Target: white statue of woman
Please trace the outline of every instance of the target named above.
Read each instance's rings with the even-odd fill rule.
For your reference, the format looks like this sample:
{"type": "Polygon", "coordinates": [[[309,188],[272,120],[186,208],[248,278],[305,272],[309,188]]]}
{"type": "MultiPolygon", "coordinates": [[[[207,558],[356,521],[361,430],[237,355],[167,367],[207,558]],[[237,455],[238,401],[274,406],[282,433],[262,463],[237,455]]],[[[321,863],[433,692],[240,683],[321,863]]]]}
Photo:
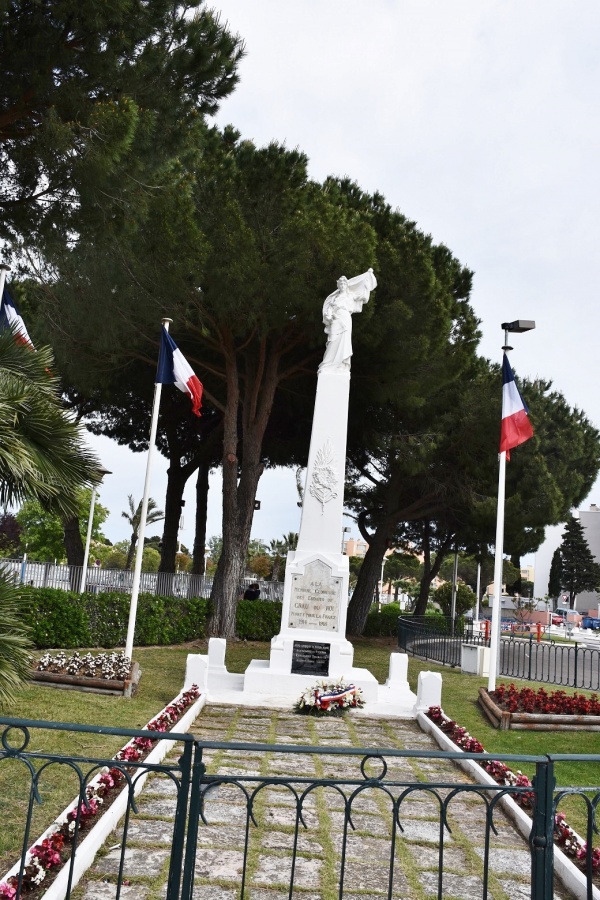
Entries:
{"type": "Polygon", "coordinates": [[[323,321],[328,338],[324,357],[319,367],[319,372],[326,370],[349,370],[352,353],[352,344],[351,340],[352,326],[351,314],[362,311],[364,303],[368,302],[370,293],[377,285],[373,270],[369,269],[366,273],[349,279],[342,275],[337,282],[337,290],[326,298],[323,308],[323,321]]]}

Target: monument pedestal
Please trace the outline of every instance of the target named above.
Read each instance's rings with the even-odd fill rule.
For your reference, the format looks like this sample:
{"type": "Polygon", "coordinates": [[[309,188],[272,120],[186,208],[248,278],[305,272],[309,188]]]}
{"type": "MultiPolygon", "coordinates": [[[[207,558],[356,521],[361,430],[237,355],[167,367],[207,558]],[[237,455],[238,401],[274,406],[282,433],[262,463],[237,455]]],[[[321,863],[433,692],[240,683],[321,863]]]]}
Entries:
{"type": "Polygon", "coordinates": [[[348,558],[339,553],[327,553],[304,550],[288,553],[280,633],[271,640],[270,660],[252,660],[245,673],[244,690],[297,698],[304,689],[320,681],[351,683],[361,688],[365,700],[375,701],[377,697],[377,681],[368,670],[353,668],[353,646],[345,637],[345,630],[349,577],[348,558]]]}

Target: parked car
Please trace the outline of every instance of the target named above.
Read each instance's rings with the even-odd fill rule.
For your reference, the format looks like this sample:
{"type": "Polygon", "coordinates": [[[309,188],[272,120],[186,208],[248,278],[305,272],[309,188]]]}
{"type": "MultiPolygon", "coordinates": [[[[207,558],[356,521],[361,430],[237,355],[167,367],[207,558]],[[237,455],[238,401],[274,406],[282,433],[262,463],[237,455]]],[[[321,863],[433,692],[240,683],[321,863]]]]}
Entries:
{"type": "Polygon", "coordinates": [[[560,608],[551,613],[551,624],[556,625],[561,625],[566,624],[567,619],[567,615],[570,610],[568,609],[560,608]]]}
{"type": "Polygon", "coordinates": [[[593,617],[589,616],[583,616],[581,624],[581,627],[585,629],[590,629],[595,631],[600,629],[600,618],[593,617]]]}

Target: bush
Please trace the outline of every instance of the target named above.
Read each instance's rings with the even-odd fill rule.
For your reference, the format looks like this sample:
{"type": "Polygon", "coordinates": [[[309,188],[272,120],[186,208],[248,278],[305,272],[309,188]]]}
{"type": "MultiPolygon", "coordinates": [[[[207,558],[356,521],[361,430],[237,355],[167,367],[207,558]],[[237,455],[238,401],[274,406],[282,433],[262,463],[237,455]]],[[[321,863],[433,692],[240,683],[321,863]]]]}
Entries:
{"type": "Polygon", "coordinates": [[[36,647],[41,649],[50,648],[70,649],[80,647],[96,646],[93,640],[85,607],[79,594],[54,588],[38,588],[28,587],[23,590],[29,602],[25,623],[30,627],[30,637],[36,647]]]}
{"type": "Polygon", "coordinates": [[[279,632],[281,620],[282,602],[277,602],[254,600],[242,600],[238,602],[237,613],[236,630],[239,638],[249,640],[268,641],[279,632]]]}
{"type": "MultiPolygon", "coordinates": [[[[27,587],[26,592],[29,602],[26,623],[31,628],[31,639],[38,649],[56,648],[69,649],[81,647],[96,647],[111,648],[125,645],[130,609],[130,595],[115,592],[78,594],[57,589],[27,587]]],[[[149,594],[141,594],[138,599],[134,644],[141,646],[181,643],[205,637],[209,601],[202,598],[159,597],[149,594]]]]}
{"type": "MultiPolygon", "coordinates": [[[[57,589],[29,587],[25,589],[29,602],[26,623],[31,629],[31,639],[38,649],[58,648],[67,649],[86,647],[111,648],[125,646],[130,607],[130,596],[121,592],[86,593],[82,595],[57,589]]],[[[177,644],[204,638],[210,605],[207,599],[198,597],[186,598],[140,594],[138,600],[134,644],[140,646],[177,644]]],[[[240,639],[268,641],[280,630],[282,604],[277,602],[240,600],[237,610],[237,632],[240,639]]]]}
{"type": "Polygon", "coordinates": [[[400,605],[393,603],[382,606],[381,611],[373,610],[369,613],[363,634],[365,636],[371,637],[375,636],[388,637],[395,637],[398,633],[398,618],[401,613],[400,605]]]}

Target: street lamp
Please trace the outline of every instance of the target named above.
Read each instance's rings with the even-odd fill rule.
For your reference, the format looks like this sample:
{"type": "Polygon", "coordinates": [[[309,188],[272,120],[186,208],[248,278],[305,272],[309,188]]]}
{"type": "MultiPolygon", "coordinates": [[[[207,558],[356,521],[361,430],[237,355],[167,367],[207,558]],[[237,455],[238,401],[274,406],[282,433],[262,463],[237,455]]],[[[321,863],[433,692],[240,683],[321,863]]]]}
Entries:
{"type": "Polygon", "coordinates": [[[101,483],[105,475],[113,474],[112,472],[102,466],[97,469],[98,479],[92,484],[92,490],[88,525],[84,555],[81,580],[80,585],[80,594],[85,591],[89,553],[93,523],[93,517],[95,505],[97,488],[101,483]]]}

